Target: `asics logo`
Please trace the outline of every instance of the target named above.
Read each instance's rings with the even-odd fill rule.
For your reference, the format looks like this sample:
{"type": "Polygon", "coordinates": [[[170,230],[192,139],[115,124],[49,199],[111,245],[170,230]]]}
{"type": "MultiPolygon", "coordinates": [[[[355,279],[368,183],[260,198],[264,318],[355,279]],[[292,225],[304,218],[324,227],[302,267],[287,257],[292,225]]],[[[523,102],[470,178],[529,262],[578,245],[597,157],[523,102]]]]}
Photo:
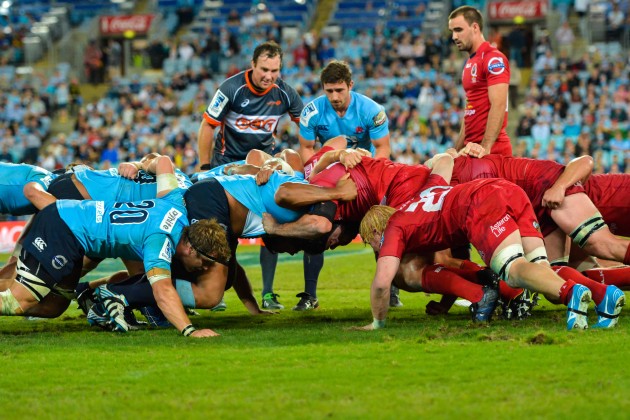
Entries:
{"type": "Polygon", "coordinates": [[[33,245],[42,253],[47,246],[46,242],[40,237],[38,237],[33,241],[33,245]]]}

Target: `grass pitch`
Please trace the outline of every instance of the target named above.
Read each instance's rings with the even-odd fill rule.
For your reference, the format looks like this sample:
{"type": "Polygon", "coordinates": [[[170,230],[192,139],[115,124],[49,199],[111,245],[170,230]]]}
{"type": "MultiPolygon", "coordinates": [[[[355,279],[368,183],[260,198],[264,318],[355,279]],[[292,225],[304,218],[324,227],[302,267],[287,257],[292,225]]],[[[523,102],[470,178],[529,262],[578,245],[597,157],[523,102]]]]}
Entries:
{"type": "MultiPolygon", "coordinates": [[[[521,322],[494,321],[490,326],[475,326],[464,308],[454,307],[446,317],[429,317],[423,310],[430,297],[420,294],[400,293],[405,306],[391,310],[387,329],[371,332],[348,331],[346,327],[370,323],[369,288],[375,266],[372,252],[358,243],[327,254],[319,289],[320,309],[300,314],[289,309],[299,300],[293,296],[303,289],[301,257],[281,257],[276,276],[276,291],[287,308],[278,315],[251,317],[231,290],[226,293],[228,310],[222,314],[205,311],[192,322],[221,332],[221,338],[197,340],[183,338],[173,329],[114,334],[89,327],[76,305],[57,320],[30,321],[19,318],[3,318],[0,322],[0,418],[252,418],[410,418],[427,417],[450,418],[473,417],[506,418],[627,418],[630,402],[626,397],[630,384],[627,373],[628,309],[624,309],[619,326],[612,331],[565,332],[565,310],[543,300],[531,319],[521,322]]],[[[261,286],[257,247],[243,247],[239,253],[257,293],[261,286]]],[[[103,266],[97,277],[115,269],[116,265],[103,266]]]]}

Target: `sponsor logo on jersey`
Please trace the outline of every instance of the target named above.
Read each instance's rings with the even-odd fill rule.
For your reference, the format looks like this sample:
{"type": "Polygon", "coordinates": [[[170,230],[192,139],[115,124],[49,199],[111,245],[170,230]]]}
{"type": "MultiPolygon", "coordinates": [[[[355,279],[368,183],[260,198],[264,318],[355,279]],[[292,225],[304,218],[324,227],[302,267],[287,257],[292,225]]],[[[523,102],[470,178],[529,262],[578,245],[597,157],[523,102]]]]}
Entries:
{"type": "Polygon", "coordinates": [[[166,238],[159,254],[159,258],[169,263],[171,263],[173,252],[172,246],[171,245],[171,241],[167,238],[166,238]]]}
{"type": "Polygon", "coordinates": [[[502,74],[505,70],[506,67],[503,61],[502,57],[492,57],[488,62],[488,70],[491,74],[496,75],[502,74]]]}
{"type": "Polygon", "coordinates": [[[62,255],[57,255],[52,259],[51,263],[54,268],[58,270],[62,268],[66,265],[68,261],[66,257],[62,255]]]}
{"type": "Polygon", "coordinates": [[[210,105],[207,110],[209,115],[214,118],[218,118],[225,107],[228,103],[228,98],[218,89],[212,100],[210,105]]]}
{"type": "Polygon", "coordinates": [[[43,252],[44,250],[47,246],[46,242],[40,237],[38,237],[31,243],[39,250],[37,251],[43,252]]]}
{"type": "Polygon", "coordinates": [[[305,106],[300,116],[300,124],[304,125],[306,128],[309,124],[309,122],[312,117],[318,114],[318,110],[313,102],[311,102],[305,106]]]}
{"type": "Polygon", "coordinates": [[[533,226],[539,233],[540,231],[540,226],[538,222],[536,221],[533,222],[533,226]]]}
{"type": "Polygon", "coordinates": [[[315,131],[318,132],[328,132],[329,128],[329,126],[327,125],[316,125],[315,127],[315,131]]]}
{"type": "Polygon", "coordinates": [[[282,102],[281,100],[278,100],[274,101],[269,101],[265,104],[268,106],[278,106],[282,104],[282,102]]]}
{"type": "Polygon", "coordinates": [[[166,214],[162,220],[160,227],[163,230],[169,233],[171,233],[175,225],[177,220],[184,214],[177,209],[171,208],[166,214]]]}
{"type": "Polygon", "coordinates": [[[509,217],[511,216],[506,214],[503,218],[490,227],[491,232],[496,236],[494,237],[499,237],[506,229],[503,225],[508,221],[509,221],[511,217],[509,217]]]}
{"type": "Polygon", "coordinates": [[[249,99],[246,99],[241,103],[241,107],[248,107],[246,106],[250,103],[249,99]]]}
{"type": "Polygon", "coordinates": [[[387,116],[384,110],[382,110],[373,118],[374,126],[376,127],[380,126],[385,123],[387,122],[387,116]]]}
{"type": "Polygon", "coordinates": [[[360,126],[357,126],[355,130],[355,134],[362,134],[364,132],[364,128],[360,126]]]}
{"type": "Polygon", "coordinates": [[[235,125],[238,128],[242,131],[249,129],[253,130],[258,131],[272,132],[274,126],[277,120],[275,118],[263,119],[258,118],[252,119],[241,117],[236,120],[235,125]]]}
{"type": "Polygon", "coordinates": [[[97,201],[96,204],[96,212],[95,219],[96,223],[102,223],[102,219],[104,212],[104,202],[102,201],[97,201]]]}

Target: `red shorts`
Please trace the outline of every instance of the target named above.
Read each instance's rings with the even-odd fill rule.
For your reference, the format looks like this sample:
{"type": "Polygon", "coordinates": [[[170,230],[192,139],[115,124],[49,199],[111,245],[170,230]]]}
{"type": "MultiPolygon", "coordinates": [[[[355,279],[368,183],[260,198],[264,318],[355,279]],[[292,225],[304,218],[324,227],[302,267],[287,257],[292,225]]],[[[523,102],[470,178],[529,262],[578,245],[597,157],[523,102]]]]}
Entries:
{"type": "Polygon", "coordinates": [[[521,188],[506,188],[500,184],[494,184],[484,188],[471,196],[471,203],[466,220],[468,239],[479,252],[486,265],[490,266],[490,261],[495,251],[508,235],[519,229],[521,237],[535,237],[542,238],[538,223],[528,197],[521,188]]]}

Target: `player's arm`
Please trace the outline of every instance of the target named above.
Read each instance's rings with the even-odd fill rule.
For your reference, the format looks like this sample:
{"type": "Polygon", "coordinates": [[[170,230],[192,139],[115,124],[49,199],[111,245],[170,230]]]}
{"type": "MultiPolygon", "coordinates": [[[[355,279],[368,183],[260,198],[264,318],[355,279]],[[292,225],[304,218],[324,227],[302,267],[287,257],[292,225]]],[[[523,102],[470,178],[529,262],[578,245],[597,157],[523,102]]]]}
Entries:
{"type": "Polygon", "coordinates": [[[465,139],[465,122],[463,116],[462,117],[460,126],[460,130],[454,144],[454,150],[459,151],[463,148],[465,139]]]}
{"type": "Polygon", "coordinates": [[[380,257],[377,261],[376,273],[371,286],[371,305],[373,317],[373,322],[365,326],[358,328],[362,330],[373,330],[385,327],[385,322],[387,315],[389,306],[390,290],[391,285],[400,265],[400,259],[393,256],[380,257]]]}
{"type": "Polygon", "coordinates": [[[313,169],[310,176],[312,177],[334,163],[338,162],[342,163],[345,167],[350,169],[353,168],[361,162],[363,156],[371,156],[370,152],[364,149],[359,148],[357,149],[351,149],[331,150],[323,154],[313,169]]]}
{"type": "Polygon", "coordinates": [[[45,190],[41,184],[37,182],[29,182],[24,186],[23,191],[24,196],[39,210],[41,210],[47,206],[51,204],[56,202],[56,198],[45,190]]]}
{"type": "Polygon", "coordinates": [[[339,180],[334,188],[327,188],[309,184],[288,182],[283,183],[278,189],[275,194],[275,200],[277,204],[283,207],[294,210],[300,210],[305,206],[325,201],[350,201],[356,198],[357,194],[356,186],[350,178],[348,173],[339,180]]]}
{"type": "Polygon", "coordinates": [[[195,337],[206,337],[217,336],[217,333],[209,329],[196,330],[193,326],[185,311],[181,300],[176,290],[173,286],[169,270],[153,268],[147,274],[148,278],[151,284],[154,296],[158,306],[172,325],[185,335],[195,337]]]}
{"type": "Polygon", "coordinates": [[[559,208],[564,200],[566,189],[578,182],[586,182],[592,171],[593,165],[593,159],[589,156],[581,156],[569,162],[566,166],[563,172],[552,186],[547,190],[545,192],[542,199],[542,206],[554,209],[559,208]]]}
{"type": "Polygon", "coordinates": [[[202,119],[198,132],[198,153],[200,168],[203,169],[209,169],[210,162],[211,162],[214,150],[214,143],[215,127],[211,125],[204,119],[202,119]]]}
{"type": "Polygon", "coordinates": [[[307,140],[302,137],[302,135],[298,135],[299,143],[300,146],[298,152],[301,158],[303,163],[307,162],[315,153],[314,147],[315,145],[315,140],[307,140]]]}
{"type": "Polygon", "coordinates": [[[454,160],[451,154],[445,153],[435,155],[432,159],[432,169],[431,174],[439,175],[445,180],[447,185],[450,184],[453,169],[454,165],[454,160]]]}
{"type": "Polygon", "coordinates": [[[253,291],[251,284],[243,268],[237,262],[236,269],[235,278],[233,283],[233,287],[239,298],[251,315],[271,314],[274,312],[261,310],[255,297],[253,291]]]}
{"type": "Polygon", "coordinates": [[[389,159],[391,154],[390,141],[390,137],[389,132],[387,135],[381,138],[371,141],[375,148],[374,158],[382,158],[389,159]]]}
{"type": "Polygon", "coordinates": [[[157,198],[162,197],[166,195],[174,189],[178,188],[178,183],[175,175],[174,166],[169,156],[161,155],[154,159],[142,162],[142,169],[146,172],[156,174],[157,184],[157,198]]]}
{"type": "MultiPolygon", "coordinates": [[[[498,83],[488,87],[488,96],[490,104],[490,109],[488,113],[488,118],[484,135],[481,144],[485,150],[485,154],[489,154],[501,130],[504,120],[507,107],[509,83],[498,83]]],[[[482,157],[483,155],[477,156],[478,157],[482,157]]]]}
{"type": "Polygon", "coordinates": [[[295,221],[282,224],[278,223],[270,213],[263,213],[263,228],[267,234],[288,237],[294,237],[306,239],[314,239],[331,231],[332,227],[332,222],[325,217],[317,215],[305,214],[295,221]]]}

